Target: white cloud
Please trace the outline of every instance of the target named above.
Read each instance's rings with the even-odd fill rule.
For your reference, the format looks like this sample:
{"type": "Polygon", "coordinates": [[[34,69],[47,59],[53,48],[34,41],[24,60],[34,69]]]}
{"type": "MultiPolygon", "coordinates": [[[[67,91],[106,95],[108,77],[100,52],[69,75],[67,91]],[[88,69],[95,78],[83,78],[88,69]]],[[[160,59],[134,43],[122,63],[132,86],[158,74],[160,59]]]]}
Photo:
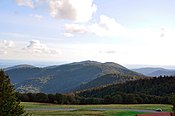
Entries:
{"type": "Polygon", "coordinates": [[[39,4],[43,4],[46,0],[36,0],[36,3],[39,4]]]}
{"type": "Polygon", "coordinates": [[[138,43],[139,42],[141,42],[145,44],[145,42],[148,43],[158,43],[163,40],[160,39],[169,39],[172,41],[175,36],[175,30],[167,27],[153,28],[146,28],[134,29],[130,29],[126,27],[123,26],[114,19],[106,16],[105,15],[101,15],[99,21],[92,24],[81,24],[77,23],[73,24],[65,24],[64,28],[65,34],[63,34],[67,37],[71,37],[75,35],[76,34],[82,34],[89,33],[94,34],[101,37],[107,36],[108,37],[116,37],[118,36],[128,40],[132,40],[138,43]]]}
{"type": "Polygon", "coordinates": [[[65,24],[64,28],[67,33],[84,33],[88,32],[88,28],[87,30],[86,26],[78,24],[65,24]]]}
{"type": "Polygon", "coordinates": [[[74,35],[70,33],[64,33],[64,36],[69,37],[73,37],[74,35]]]}
{"type": "Polygon", "coordinates": [[[7,54],[9,50],[10,50],[15,46],[14,41],[8,40],[10,41],[6,40],[2,40],[4,41],[0,42],[0,54],[7,54]]]}
{"type": "MultiPolygon", "coordinates": [[[[96,12],[97,8],[97,7],[93,2],[93,0],[34,0],[36,1],[30,0],[16,0],[16,3],[20,6],[24,6],[32,8],[37,8],[39,7],[43,8],[47,8],[44,6],[47,6],[49,10],[48,10],[50,15],[54,18],[57,19],[61,20],[61,19],[65,20],[64,19],[73,21],[78,22],[85,22],[89,21],[92,17],[92,15],[96,12]],[[42,7],[43,6],[45,7],[42,7]]],[[[37,17],[39,18],[40,17],[36,16],[37,17]]]]}
{"type": "Polygon", "coordinates": [[[89,32],[96,34],[98,36],[116,36],[121,35],[125,32],[125,28],[114,19],[106,16],[105,15],[101,15],[100,17],[100,21],[96,23],[89,26],[88,25],[89,32]]]}
{"type": "Polygon", "coordinates": [[[34,8],[34,4],[32,0],[16,0],[16,2],[19,6],[23,6],[27,7],[34,8]]]}
{"type": "Polygon", "coordinates": [[[3,44],[4,48],[10,48],[14,46],[14,42],[10,40],[11,41],[3,40],[3,44]]]}
{"type": "Polygon", "coordinates": [[[117,52],[114,50],[108,50],[106,51],[99,51],[99,53],[111,54],[115,54],[117,52]]]}
{"type": "Polygon", "coordinates": [[[50,15],[55,18],[60,19],[64,19],[73,20],[77,22],[85,22],[89,21],[92,17],[93,13],[95,13],[97,8],[95,4],[93,4],[93,0],[49,0],[49,3],[50,15]]]}
{"type": "Polygon", "coordinates": [[[43,16],[36,14],[30,14],[30,16],[35,18],[39,20],[42,20],[43,18],[43,16]]]}
{"type": "Polygon", "coordinates": [[[35,53],[40,53],[53,54],[59,54],[59,51],[55,49],[48,48],[45,44],[43,44],[38,40],[32,40],[28,43],[30,44],[24,49],[27,50],[28,50],[35,53]]]}
{"type": "Polygon", "coordinates": [[[82,33],[92,33],[98,36],[111,36],[109,37],[124,35],[122,34],[126,33],[126,29],[114,19],[106,16],[105,15],[101,15],[100,18],[101,19],[97,22],[96,23],[87,25],[88,26],[81,24],[66,24],[64,27],[65,31],[72,34],[80,33],[84,34],[82,33]]]}

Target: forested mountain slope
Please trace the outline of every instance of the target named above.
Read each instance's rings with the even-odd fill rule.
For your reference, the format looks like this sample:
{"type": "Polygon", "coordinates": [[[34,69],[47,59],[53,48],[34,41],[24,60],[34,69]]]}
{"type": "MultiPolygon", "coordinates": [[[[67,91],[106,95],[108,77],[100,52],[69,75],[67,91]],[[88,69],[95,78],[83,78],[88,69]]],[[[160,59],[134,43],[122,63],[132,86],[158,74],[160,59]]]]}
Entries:
{"type": "Polygon", "coordinates": [[[136,76],[121,74],[107,74],[102,76],[101,76],[87,83],[82,84],[75,89],[74,92],[76,89],[76,91],[80,90],[93,88],[105,86],[113,84],[121,83],[131,80],[135,80],[143,78],[145,76],[136,76]]]}
{"type": "Polygon", "coordinates": [[[80,96],[93,97],[97,97],[102,98],[107,95],[110,95],[120,93],[139,93],[149,95],[163,96],[175,94],[175,77],[171,76],[170,77],[164,76],[166,77],[162,77],[146,78],[132,81],[128,81],[124,83],[110,85],[105,87],[97,88],[80,92],[79,94],[80,96]]]}

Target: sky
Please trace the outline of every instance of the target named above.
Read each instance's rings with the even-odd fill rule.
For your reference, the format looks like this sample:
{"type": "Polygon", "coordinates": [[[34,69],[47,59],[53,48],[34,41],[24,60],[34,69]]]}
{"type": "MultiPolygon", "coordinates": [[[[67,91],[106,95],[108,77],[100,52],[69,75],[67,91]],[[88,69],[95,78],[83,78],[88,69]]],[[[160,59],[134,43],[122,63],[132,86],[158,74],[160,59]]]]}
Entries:
{"type": "Polygon", "coordinates": [[[19,60],[63,62],[70,62],[88,60],[92,60],[102,62],[114,62],[122,64],[154,65],[175,65],[175,55],[173,52],[175,49],[175,6],[175,0],[0,0],[0,60],[19,60]]]}

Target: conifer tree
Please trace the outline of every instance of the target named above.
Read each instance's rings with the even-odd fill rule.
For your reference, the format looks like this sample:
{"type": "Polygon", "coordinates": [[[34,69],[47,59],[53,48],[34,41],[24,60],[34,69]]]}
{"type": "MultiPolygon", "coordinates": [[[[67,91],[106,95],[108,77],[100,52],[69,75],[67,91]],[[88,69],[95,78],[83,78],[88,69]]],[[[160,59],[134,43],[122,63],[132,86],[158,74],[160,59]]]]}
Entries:
{"type": "Polygon", "coordinates": [[[13,86],[10,81],[9,77],[7,76],[3,70],[0,70],[0,116],[20,116],[24,113],[24,109],[21,105],[20,107],[20,103],[17,99],[15,90],[14,90],[13,86]]]}

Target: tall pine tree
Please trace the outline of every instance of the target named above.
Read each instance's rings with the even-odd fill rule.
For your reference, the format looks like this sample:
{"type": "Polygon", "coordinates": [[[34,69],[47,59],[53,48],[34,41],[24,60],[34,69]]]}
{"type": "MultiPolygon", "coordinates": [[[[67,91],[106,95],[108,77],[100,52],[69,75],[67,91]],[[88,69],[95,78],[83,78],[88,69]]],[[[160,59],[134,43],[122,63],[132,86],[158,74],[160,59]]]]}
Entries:
{"type": "Polygon", "coordinates": [[[7,76],[3,70],[0,70],[0,116],[20,116],[24,113],[24,109],[21,105],[20,107],[20,103],[17,99],[15,90],[14,90],[13,86],[10,81],[9,77],[7,76]]]}

